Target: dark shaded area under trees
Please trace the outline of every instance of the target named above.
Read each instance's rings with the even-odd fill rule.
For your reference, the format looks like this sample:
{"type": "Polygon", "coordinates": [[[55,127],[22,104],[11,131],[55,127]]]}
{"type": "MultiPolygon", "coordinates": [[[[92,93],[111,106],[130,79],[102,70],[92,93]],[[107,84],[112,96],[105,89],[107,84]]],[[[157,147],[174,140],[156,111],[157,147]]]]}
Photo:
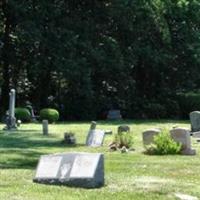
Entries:
{"type": "Polygon", "coordinates": [[[0,86],[1,90],[0,103],[1,115],[8,108],[8,93],[10,88],[17,88],[17,104],[23,106],[28,99],[37,110],[46,107],[52,107],[59,110],[63,119],[69,120],[73,119],[77,120],[103,118],[106,111],[112,108],[119,108],[125,118],[153,118],[186,117],[182,114],[179,93],[198,92],[200,85],[200,6],[199,0],[76,0],[1,0],[0,5],[0,86]]]}

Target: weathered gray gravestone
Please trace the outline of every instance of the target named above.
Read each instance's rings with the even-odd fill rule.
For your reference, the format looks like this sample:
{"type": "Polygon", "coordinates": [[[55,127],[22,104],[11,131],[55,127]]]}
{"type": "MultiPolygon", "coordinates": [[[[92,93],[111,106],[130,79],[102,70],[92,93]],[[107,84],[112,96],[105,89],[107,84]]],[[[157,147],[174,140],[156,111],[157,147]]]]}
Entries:
{"type": "Polygon", "coordinates": [[[195,132],[200,131],[200,111],[194,111],[190,113],[190,117],[191,127],[192,132],[195,132]]]}
{"type": "Polygon", "coordinates": [[[8,115],[6,119],[6,128],[5,126],[4,130],[16,130],[17,128],[16,123],[15,112],[15,108],[16,94],[15,89],[11,89],[10,93],[9,94],[9,110],[8,115]]]}
{"type": "Polygon", "coordinates": [[[94,130],[90,130],[88,134],[87,141],[86,139],[86,144],[87,146],[96,147],[102,146],[104,140],[105,132],[102,130],[92,129],[94,130]]]}
{"type": "Polygon", "coordinates": [[[126,125],[122,125],[118,127],[118,133],[125,132],[130,132],[130,127],[126,125]]]}
{"type": "Polygon", "coordinates": [[[96,129],[96,127],[97,123],[94,121],[91,122],[90,130],[92,130],[96,129]]]}
{"type": "Polygon", "coordinates": [[[197,152],[193,149],[191,149],[191,142],[190,133],[187,129],[181,128],[175,128],[171,130],[170,129],[170,133],[173,140],[181,144],[182,146],[181,154],[182,153],[184,155],[195,155],[196,153],[197,152]]]}
{"type": "Polygon", "coordinates": [[[104,185],[104,158],[103,154],[95,153],[66,153],[62,154],[58,154],[41,156],[40,160],[38,164],[35,176],[33,180],[34,182],[50,184],[62,184],[75,187],[91,188],[95,188],[100,187],[104,185]]]}
{"type": "Polygon", "coordinates": [[[43,131],[43,135],[48,135],[48,120],[43,120],[42,123],[43,131]]]}
{"type": "Polygon", "coordinates": [[[122,119],[122,117],[120,111],[121,110],[109,110],[108,112],[107,119],[112,120],[118,120],[122,119]]]}
{"type": "Polygon", "coordinates": [[[161,131],[160,129],[149,129],[147,130],[142,133],[143,137],[143,142],[144,146],[152,144],[154,141],[154,137],[162,132],[161,131]]]}

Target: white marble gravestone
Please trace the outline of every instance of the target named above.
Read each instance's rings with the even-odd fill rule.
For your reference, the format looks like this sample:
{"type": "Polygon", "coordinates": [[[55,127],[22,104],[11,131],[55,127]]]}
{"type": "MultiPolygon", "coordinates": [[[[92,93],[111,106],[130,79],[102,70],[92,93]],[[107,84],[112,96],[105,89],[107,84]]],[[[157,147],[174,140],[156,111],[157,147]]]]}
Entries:
{"type": "Polygon", "coordinates": [[[152,144],[154,141],[154,136],[155,136],[161,133],[161,130],[159,129],[153,128],[155,129],[149,129],[143,132],[142,134],[143,138],[143,142],[144,146],[152,144]]]}
{"type": "Polygon", "coordinates": [[[192,132],[195,132],[200,131],[200,111],[194,111],[192,112],[191,112],[189,116],[190,116],[191,128],[192,132]]]}
{"type": "Polygon", "coordinates": [[[58,154],[41,156],[40,160],[38,164],[35,176],[33,180],[34,182],[52,184],[62,184],[75,187],[93,188],[100,187],[104,185],[104,158],[103,154],[95,153],[65,153],[63,154],[58,154]]]}
{"type": "Polygon", "coordinates": [[[103,130],[93,129],[94,130],[89,130],[89,132],[86,140],[86,144],[87,146],[96,147],[102,146],[104,140],[105,132],[103,130]]]}
{"type": "Polygon", "coordinates": [[[170,133],[173,140],[181,144],[182,146],[182,148],[181,153],[185,155],[195,155],[196,153],[197,152],[193,149],[191,149],[191,142],[190,133],[187,129],[183,128],[175,128],[171,130],[170,129],[170,133]]]}

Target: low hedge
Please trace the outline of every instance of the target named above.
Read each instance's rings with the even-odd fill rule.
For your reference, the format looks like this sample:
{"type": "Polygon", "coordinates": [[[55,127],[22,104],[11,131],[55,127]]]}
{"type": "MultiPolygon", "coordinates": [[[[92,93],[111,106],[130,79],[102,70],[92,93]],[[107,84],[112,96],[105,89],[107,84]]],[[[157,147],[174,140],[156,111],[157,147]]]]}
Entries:
{"type": "Polygon", "coordinates": [[[26,108],[20,107],[16,108],[15,109],[15,116],[17,120],[21,120],[23,122],[30,122],[31,120],[31,115],[30,111],[26,108]]]}
{"type": "Polygon", "coordinates": [[[40,112],[40,119],[43,120],[47,120],[51,123],[58,121],[59,117],[59,113],[56,109],[48,108],[44,108],[46,109],[42,109],[40,112]]]}

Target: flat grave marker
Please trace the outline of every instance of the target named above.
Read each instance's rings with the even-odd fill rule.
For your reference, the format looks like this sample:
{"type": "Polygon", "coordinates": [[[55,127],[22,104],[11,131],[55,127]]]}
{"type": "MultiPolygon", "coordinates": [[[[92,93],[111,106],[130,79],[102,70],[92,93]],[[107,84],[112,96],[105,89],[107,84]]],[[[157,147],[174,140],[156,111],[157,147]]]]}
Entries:
{"type": "Polygon", "coordinates": [[[51,155],[41,156],[36,172],[35,178],[33,180],[34,182],[50,184],[61,184],[69,186],[78,187],[89,188],[93,188],[100,187],[104,185],[104,158],[103,154],[97,153],[65,153],[63,154],[57,154],[51,155]]]}

